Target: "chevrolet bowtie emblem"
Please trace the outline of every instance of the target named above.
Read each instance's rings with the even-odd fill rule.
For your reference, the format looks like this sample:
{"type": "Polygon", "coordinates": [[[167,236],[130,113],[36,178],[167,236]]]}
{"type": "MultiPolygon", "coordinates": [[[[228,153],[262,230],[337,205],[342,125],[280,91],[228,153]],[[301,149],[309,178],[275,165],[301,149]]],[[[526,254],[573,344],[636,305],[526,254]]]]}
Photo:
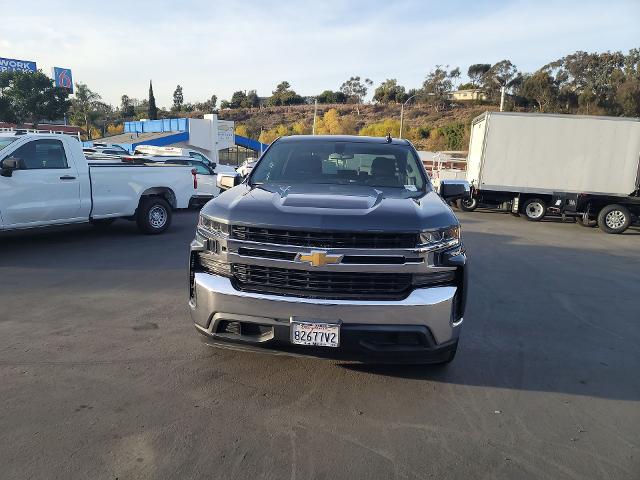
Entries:
{"type": "Polygon", "coordinates": [[[313,251],[308,254],[298,253],[296,257],[296,261],[308,263],[313,266],[323,266],[329,264],[337,264],[341,262],[343,255],[330,255],[323,251],[313,251]]]}

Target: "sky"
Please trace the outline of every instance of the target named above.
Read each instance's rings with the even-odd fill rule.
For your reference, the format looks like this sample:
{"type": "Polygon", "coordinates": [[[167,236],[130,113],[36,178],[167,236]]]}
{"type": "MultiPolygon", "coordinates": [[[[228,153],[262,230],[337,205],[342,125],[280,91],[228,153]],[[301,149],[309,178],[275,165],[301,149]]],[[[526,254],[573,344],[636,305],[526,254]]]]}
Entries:
{"type": "Polygon", "coordinates": [[[408,89],[420,86],[428,72],[438,65],[459,66],[464,73],[472,63],[493,63],[508,58],[522,71],[531,71],[575,51],[625,51],[640,47],[640,0],[563,0],[501,1],[496,0],[454,1],[409,0],[391,1],[340,1],[334,0],[298,1],[138,0],[30,1],[26,3],[12,2],[9,7],[1,7],[0,57],[34,61],[48,75],[54,65],[73,69],[74,81],[85,83],[108,103],[119,106],[121,95],[146,99],[151,78],[158,106],[170,107],[176,84],[182,85],[186,102],[204,101],[215,93],[219,100],[229,98],[234,91],[256,89],[260,96],[269,96],[279,82],[287,80],[300,95],[314,95],[326,89],[337,90],[345,79],[355,75],[374,80],[374,86],[391,77],[408,89]]]}

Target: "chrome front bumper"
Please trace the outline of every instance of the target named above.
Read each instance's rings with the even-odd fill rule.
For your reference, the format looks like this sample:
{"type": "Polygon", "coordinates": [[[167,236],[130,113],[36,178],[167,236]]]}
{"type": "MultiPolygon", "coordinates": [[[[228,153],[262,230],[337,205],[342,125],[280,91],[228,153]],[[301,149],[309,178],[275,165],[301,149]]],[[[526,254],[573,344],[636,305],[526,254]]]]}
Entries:
{"type": "Polygon", "coordinates": [[[246,292],[236,290],[228,278],[197,271],[194,275],[194,285],[193,296],[189,302],[191,316],[197,329],[202,333],[215,338],[219,322],[224,321],[231,321],[288,328],[292,317],[312,319],[332,323],[340,323],[345,326],[354,325],[387,326],[391,325],[427,328],[436,346],[443,344],[449,344],[458,338],[463,321],[454,319],[454,305],[457,286],[448,286],[414,289],[406,299],[393,301],[353,300],[330,300],[299,298],[246,292]]]}

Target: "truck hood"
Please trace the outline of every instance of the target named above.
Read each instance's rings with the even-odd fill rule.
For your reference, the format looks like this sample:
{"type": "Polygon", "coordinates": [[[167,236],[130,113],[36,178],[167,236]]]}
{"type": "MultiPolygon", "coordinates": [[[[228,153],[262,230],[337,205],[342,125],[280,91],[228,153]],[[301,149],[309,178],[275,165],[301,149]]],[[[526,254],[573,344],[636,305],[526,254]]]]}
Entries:
{"type": "Polygon", "coordinates": [[[459,224],[457,219],[448,205],[433,191],[416,198],[416,193],[405,189],[346,185],[308,184],[285,185],[281,184],[267,184],[255,186],[242,184],[222,193],[204,206],[202,213],[217,220],[232,224],[287,229],[306,230],[416,232],[427,229],[444,228],[459,224]]]}

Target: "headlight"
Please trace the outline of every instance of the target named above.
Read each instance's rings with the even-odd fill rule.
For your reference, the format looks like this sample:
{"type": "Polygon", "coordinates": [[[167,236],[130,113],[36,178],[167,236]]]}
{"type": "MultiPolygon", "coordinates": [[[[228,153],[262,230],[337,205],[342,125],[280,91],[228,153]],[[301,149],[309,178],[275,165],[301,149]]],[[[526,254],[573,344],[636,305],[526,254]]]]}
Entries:
{"type": "Polygon", "coordinates": [[[425,231],[420,234],[420,244],[417,246],[428,251],[437,250],[454,247],[460,244],[460,228],[459,225],[445,229],[425,231]]]}
{"type": "Polygon", "coordinates": [[[225,236],[225,237],[229,235],[229,225],[224,223],[219,222],[200,214],[198,224],[198,228],[202,229],[217,236],[225,236]]]}

